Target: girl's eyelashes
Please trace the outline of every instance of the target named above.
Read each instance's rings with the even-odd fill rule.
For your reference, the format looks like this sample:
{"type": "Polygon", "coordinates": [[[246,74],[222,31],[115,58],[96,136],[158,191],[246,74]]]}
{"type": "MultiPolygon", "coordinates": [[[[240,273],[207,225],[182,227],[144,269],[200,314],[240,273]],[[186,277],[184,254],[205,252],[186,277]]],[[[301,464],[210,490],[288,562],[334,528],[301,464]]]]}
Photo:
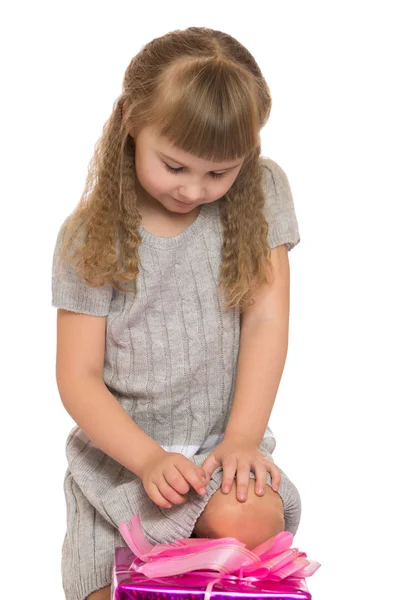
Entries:
{"type": "MultiPolygon", "coordinates": [[[[167,170],[172,173],[177,174],[183,170],[184,168],[185,167],[178,168],[174,168],[170,167],[167,163],[164,163],[167,170]]],[[[219,173],[221,174],[211,172],[210,175],[214,178],[220,178],[224,176],[226,174],[224,173],[219,173]]]]}

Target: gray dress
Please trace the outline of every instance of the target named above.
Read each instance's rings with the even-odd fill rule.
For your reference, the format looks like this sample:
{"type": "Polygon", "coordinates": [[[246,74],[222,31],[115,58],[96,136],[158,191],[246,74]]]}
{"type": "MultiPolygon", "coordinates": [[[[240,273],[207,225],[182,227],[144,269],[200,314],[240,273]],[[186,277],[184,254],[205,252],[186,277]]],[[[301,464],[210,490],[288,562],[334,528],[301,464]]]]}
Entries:
{"type": "MultiPolygon", "coordinates": [[[[54,251],[52,277],[52,306],[66,310],[107,317],[104,376],[106,386],[136,423],[166,450],[182,453],[199,466],[222,439],[233,399],[240,334],[240,315],[238,309],[222,310],[217,290],[219,278],[222,237],[218,201],[203,205],[197,219],[176,237],[162,238],[150,234],[140,225],[142,242],[139,248],[140,268],[136,294],[122,293],[108,286],[89,288],[72,269],[61,269],[59,259],[64,223],[60,228],[54,251]]],[[[66,505],[66,532],[62,548],[62,579],[66,600],[84,600],[90,593],[111,583],[114,547],[126,545],[118,530],[121,521],[127,522],[139,511],[146,538],[152,543],[164,543],[191,536],[197,520],[213,493],[222,485],[222,468],[215,471],[203,497],[191,489],[184,504],[164,510],[149,499],[138,477],[96,447],[77,425],[71,431],[66,442],[67,468],[64,481],[66,505]]],[[[301,240],[290,187],[285,172],[272,159],[262,158],[266,197],[265,214],[270,226],[269,241],[271,248],[285,243],[290,251],[301,240]]],[[[280,468],[281,480],[279,491],[284,507],[285,529],[295,534],[299,525],[301,510],[300,496],[293,483],[280,468]]],[[[271,462],[276,442],[273,432],[268,426],[259,448],[271,462]]],[[[271,478],[268,472],[266,484],[271,485],[271,478]]]]}

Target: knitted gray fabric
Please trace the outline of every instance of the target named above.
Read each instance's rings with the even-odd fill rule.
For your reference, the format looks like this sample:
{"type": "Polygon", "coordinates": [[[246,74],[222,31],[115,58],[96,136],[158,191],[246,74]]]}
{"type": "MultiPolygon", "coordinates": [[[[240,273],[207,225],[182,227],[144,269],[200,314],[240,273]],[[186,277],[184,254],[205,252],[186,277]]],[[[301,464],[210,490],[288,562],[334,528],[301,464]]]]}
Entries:
{"type": "MultiPolygon", "coordinates": [[[[217,290],[221,256],[222,233],[219,216],[219,201],[203,205],[197,219],[176,237],[162,238],[150,234],[140,225],[142,242],[139,248],[140,267],[136,294],[122,293],[109,286],[89,288],[72,268],[60,269],[59,255],[65,221],[59,231],[54,252],[52,276],[52,306],[66,310],[107,317],[104,375],[105,384],[136,423],[166,450],[182,453],[200,466],[211,451],[222,439],[233,401],[240,334],[240,317],[238,309],[222,310],[217,290]]],[[[215,471],[203,497],[191,489],[184,504],[167,509],[160,508],[149,499],[138,477],[96,447],[77,425],[71,430],[66,443],[67,469],[64,482],[67,528],[62,549],[62,577],[66,600],[83,600],[92,592],[111,583],[114,548],[126,545],[118,530],[121,521],[128,522],[135,513],[140,512],[144,533],[151,543],[167,543],[176,538],[190,537],[198,518],[212,495],[222,484],[222,468],[215,471]]],[[[271,248],[286,243],[290,250],[301,241],[289,182],[283,170],[271,159],[262,158],[266,195],[265,214],[269,224],[269,241],[271,248]]],[[[301,514],[301,501],[297,488],[281,469],[281,483],[278,491],[283,501],[286,530],[296,534],[301,514]]],[[[273,432],[268,426],[259,448],[271,462],[276,443],[273,432]]],[[[271,476],[267,474],[267,484],[271,486],[271,476]]]]}

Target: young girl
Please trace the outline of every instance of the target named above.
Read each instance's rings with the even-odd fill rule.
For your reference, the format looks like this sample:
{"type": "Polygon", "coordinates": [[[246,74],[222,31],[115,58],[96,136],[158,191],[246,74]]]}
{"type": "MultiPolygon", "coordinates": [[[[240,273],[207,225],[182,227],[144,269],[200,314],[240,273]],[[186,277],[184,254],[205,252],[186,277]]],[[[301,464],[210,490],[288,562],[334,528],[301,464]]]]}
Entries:
{"type": "Polygon", "coordinates": [[[62,549],[62,577],[66,600],[109,599],[114,549],[126,545],[117,528],[139,511],[145,535],[151,543],[165,543],[195,535],[203,537],[235,537],[252,547],[283,530],[297,532],[302,507],[296,486],[274,462],[275,436],[267,425],[284,366],[287,348],[289,309],[289,252],[300,240],[291,191],[285,172],[272,160],[260,156],[260,131],[267,121],[272,107],[269,89],[253,56],[236,40],[223,32],[193,26],[153,40],[132,60],[125,73],[123,89],[97,145],[82,200],[60,228],[54,252],[52,282],[52,303],[57,309],[57,383],[63,405],[76,423],[66,442],[67,469],[64,482],[68,525],[62,549]]]}

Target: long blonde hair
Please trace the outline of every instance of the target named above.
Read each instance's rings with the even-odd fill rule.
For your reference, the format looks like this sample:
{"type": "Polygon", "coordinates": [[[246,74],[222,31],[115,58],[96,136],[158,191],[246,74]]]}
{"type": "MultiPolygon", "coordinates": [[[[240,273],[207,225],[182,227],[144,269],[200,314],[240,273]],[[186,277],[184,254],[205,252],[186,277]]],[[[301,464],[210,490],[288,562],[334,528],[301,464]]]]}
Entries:
{"type": "Polygon", "coordinates": [[[128,131],[139,131],[142,127],[153,126],[174,145],[197,157],[216,162],[229,161],[245,156],[245,160],[237,177],[228,191],[220,200],[221,220],[223,235],[219,289],[224,292],[226,310],[238,306],[242,310],[253,303],[251,292],[254,286],[269,282],[267,271],[272,272],[268,239],[268,224],[264,216],[265,191],[262,181],[262,167],[260,163],[260,130],[268,120],[271,108],[271,99],[268,86],[255,60],[248,50],[234,38],[224,32],[202,27],[190,27],[184,30],[175,30],[146,44],[131,61],[125,72],[122,93],[114,104],[112,112],[95,147],[82,197],[66,223],[60,259],[70,261],[78,259],[75,266],[81,277],[91,288],[110,284],[122,292],[137,291],[120,285],[135,281],[139,272],[138,247],[141,242],[139,227],[141,216],[137,207],[135,159],[135,141],[128,131]],[[80,228],[84,233],[83,243],[71,256],[68,252],[80,228]],[[128,108],[124,117],[122,110],[124,101],[128,108]]]}

